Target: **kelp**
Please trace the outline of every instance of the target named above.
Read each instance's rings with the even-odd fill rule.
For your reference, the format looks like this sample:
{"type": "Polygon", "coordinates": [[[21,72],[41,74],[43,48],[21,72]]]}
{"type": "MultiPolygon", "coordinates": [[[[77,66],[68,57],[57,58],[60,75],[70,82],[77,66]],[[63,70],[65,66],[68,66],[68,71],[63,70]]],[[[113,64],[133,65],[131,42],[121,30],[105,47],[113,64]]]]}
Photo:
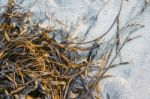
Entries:
{"type": "MultiPolygon", "coordinates": [[[[108,70],[115,67],[119,65],[125,65],[129,62],[123,62],[116,64],[112,64],[117,57],[124,45],[130,41],[135,38],[130,38],[130,36],[134,31],[129,32],[123,43],[118,43],[123,33],[120,33],[125,30],[118,31],[117,38],[115,37],[107,42],[103,42],[98,39],[103,38],[102,36],[92,41],[86,42],[76,42],[67,40],[70,34],[62,30],[57,30],[53,28],[41,28],[38,24],[33,24],[31,19],[32,13],[28,11],[29,12],[17,12],[18,6],[13,0],[9,0],[8,5],[4,6],[5,10],[0,16],[0,98],[17,99],[71,99],[101,99],[100,94],[97,96],[92,93],[92,91],[97,90],[98,93],[101,93],[101,89],[97,87],[100,81],[105,78],[112,77],[112,75],[104,75],[108,70]],[[97,73],[90,78],[90,68],[96,68],[97,73]],[[89,47],[81,47],[80,45],[86,44],[91,42],[95,42],[89,47]],[[90,52],[85,58],[79,52],[90,52]],[[97,50],[100,50],[99,58],[96,59],[97,50]],[[56,37],[57,35],[61,36],[63,40],[58,40],[56,37]],[[117,45],[117,52],[113,55],[113,51],[116,47],[117,45]],[[99,65],[95,66],[95,61],[99,61],[99,65]]],[[[129,25],[124,28],[128,29],[129,25]]],[[[138,25],[140,29],[142,26],[138,25]]]]}

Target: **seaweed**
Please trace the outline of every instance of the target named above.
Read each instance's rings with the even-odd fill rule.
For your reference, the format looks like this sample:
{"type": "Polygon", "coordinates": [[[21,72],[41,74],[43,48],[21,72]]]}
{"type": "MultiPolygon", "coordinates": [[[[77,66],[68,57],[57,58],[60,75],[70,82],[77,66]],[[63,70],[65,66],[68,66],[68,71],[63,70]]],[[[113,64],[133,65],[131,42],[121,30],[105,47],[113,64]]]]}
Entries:
{"type": "MultiPolygon", "coordinates": [[[[5,10],[0,16],[0,98],[17,99],[23,98],[30,99],[40,98],[41,99],[101,99],[101,96],[96,96],[92,93],[97,87],[99,82],[103,79],[109,77],[113,77],[110,75],[105,75],[108,70],[117,66],[122,65],[128,64],[128,62],[123,62],[116,64],[112,64],[117,57],[124,45],[136,37],[130,39],[130,36],[133,32],[142,27],[143,26],[139,25],[131,24],[121,30],[118,30],[117,35],[107,42],[100,41],[107,33],[107,32],[98,38],[92,41],[86,42],[76,42],[68,40],[69,35],[66,31],[61,29],[57,30],[52,27],[50,28],[41,28],[38,23],[32,25],[32,20],[30,20],[32,13],[28,11],[26,12],[17,12],[18,6],[14,0],[9,0],[8,5],[4,6],[5,10]],[[127,35],[124,41],[120,44],[120,39],[124,31],[130,27],[135,27],[133,26],[138,26],[138,28],[134,29],[127,35]],[[90,78],[90,68],[96,68],[96,74],[90,78]],[[79,46],[93,42],[95,42],[89,47],[85,47],[79,46]],[[89,54],[85,57],[79,54],[82,52],[89,52],[89,54]],[[99,62],[98,66],[94,66],[96,61],[100,61],[99,62]],[[97,59],[98,50],[100,50],[99,58],[97,59]],[[117,50],[115,54],[112,53],[116,47],[117,50]],[[57,38],[61,38],[60,40],[57,38]]],[[[96,92],[100,93],[100,89],[96,92]]],[[[117,18],[114,22],[116,22],[117,18]]]]}

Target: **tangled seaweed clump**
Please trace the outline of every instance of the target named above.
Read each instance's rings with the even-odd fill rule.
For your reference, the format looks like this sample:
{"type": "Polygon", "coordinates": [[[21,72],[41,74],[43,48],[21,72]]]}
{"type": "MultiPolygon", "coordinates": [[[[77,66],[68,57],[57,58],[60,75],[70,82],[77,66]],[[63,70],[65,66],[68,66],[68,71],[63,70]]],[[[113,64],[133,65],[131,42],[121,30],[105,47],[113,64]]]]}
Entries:
{"type": "MultiPolygon", "coordinates": [[[[32,14],[31,12],[24,12],[26,13],[17,12],[17,7],[16,3],[12,0],[10,0],[5,7],[5,11],[0,15],[0,98],[17,99],[33,99],[37,98],[44,99],[101,99],[101,96],[92,94],[92,92],[96,87],[101,79],[111,76],[105,74],[107,70],[121,64],[126,64],[129,62],[124,62],[114,65],[112,65],[113,62],[126,42],[132,40],[128,35],[125,41],[118,48],[115,55],[111,58],[110,58],[112,54],[113,50],[118,43],[120,36],[120,34],[117,39],[113,39],[114,42],[111,41],[98,44],[97,41],[99,39],[93,40],[94,44],[89,47],[81,47],[79,43],[68,42],[69,34],[63,31],[64,30],[59,30],[51,28],[48,29],[44,28],[40,28],[38,24],[32,24],[31,18],[32,14]],[[93,54],[97,48],[101,48],[100,56],[101,63],[97,67],[92,65],[96,61],[93,54]],[[90,68],[97,68],[98,71],[96,75],[89,80],[89,74],[90,68]],[[81,56],[79,52],[84,52],[88,51],[89,53],[86,58],[81,56]],[[60,36],[61,40],[58,40],[56,36],[60,36]],[[103,46],[106,45],[106,47],[103,46]]],[[[99,94],[101,92],[97,90],[99,94]]]]}
{"type": "MultiPolygon", "coordinates": [[[[14,11],[16,7],[15,2],[11,1],[6,5],[4,13],[0,17],[0,74],[0,97],[3,98],[5,97],[10,99],[22,97],[31,98],[36,98],[38,97],[44,99],[65,99],[69,96],[68,92],[71,91],[70,85],[72,82],[72,86],[74,86],[76,78],[80,78],[81,74],[84,74],[85,71],[90,64],[90,59],[88,62],[84,61],[79,63],[77,63],[78,58],[80,57],[78,53],[79,50],[87,50],[86,48],[72,47],[67,42],[67,38],[68,34],[62,31],[58,30],[49,29],[45,29],[38,27],[38,24],[34,25],[31,25],[31,19],[30,21],[31,14],[30,12],[22,13],[14,11]],[[56,33],[60,33],[60,35],[64,34],[63,37],[64,41],[58,42],[55,38],[56,33]]],[[[81,86],[78,88],[74,88],[74,91],[83,91],[85,87],[81,86]]]]}

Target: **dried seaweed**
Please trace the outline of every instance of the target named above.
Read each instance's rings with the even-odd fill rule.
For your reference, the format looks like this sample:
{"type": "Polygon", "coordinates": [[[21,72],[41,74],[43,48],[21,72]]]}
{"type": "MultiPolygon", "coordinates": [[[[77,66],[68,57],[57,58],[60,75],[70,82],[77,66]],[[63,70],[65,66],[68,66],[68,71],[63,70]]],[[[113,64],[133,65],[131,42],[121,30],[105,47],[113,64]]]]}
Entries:
{"type": "MultiPolygon", "coordinates": [[[[0,16],[0,78],[0,98],[18,99],[22,98],[29,99],[41,98],[39,99],[101,99],[101,96],[96,96],[92,94],[92,91],[96,89],[96,87],[101,80],[107,77],[113,77],[110,75],[104,75],[108,70],[119,65],[123,65],[128,64],[128,62],[124,62],[117,64],[112,64],[118,55],[123,46],[134,38],[130,38],[131,33],[138,29],[134,29],[127,36],[123,43],[118,43],[120,39],[123,34],[118,31],[117,38],[115,37],[107,42],[102,42],[98,43],[99,38],[89,42],[74,43],[74,41],[68,41],[69,33],[62,30],[57,30],[53,28],[40,28],[38,24],[32,24],[32,20],[30,20],[32,13],[30,12],[17,12],[16,10],[18,6],[13,0],[9,0],[8,4],[4,7],[5,11],[0,16]],[[94,64],[97,60],[101,61],[97,67],[98,72],[89,80],[89,68],[95,68],[94,64]],[[85,44],[92,42],[96,42],[89,47],[80,47],[80,44],[85,44]],[[103,49],[100,53],[100,58],[96,59],[97,53],[94,53],[99,49],[103,49]],[[85,57],[81,56],[79,52],[84,52],[87,51],[90,53],[85,57]],[[112,55],[115,46],[117,46],[117,50],[115,54],[116,55],[112,55]]],[[[103,39],[103,36],[99,37],[103,39]]]]}

